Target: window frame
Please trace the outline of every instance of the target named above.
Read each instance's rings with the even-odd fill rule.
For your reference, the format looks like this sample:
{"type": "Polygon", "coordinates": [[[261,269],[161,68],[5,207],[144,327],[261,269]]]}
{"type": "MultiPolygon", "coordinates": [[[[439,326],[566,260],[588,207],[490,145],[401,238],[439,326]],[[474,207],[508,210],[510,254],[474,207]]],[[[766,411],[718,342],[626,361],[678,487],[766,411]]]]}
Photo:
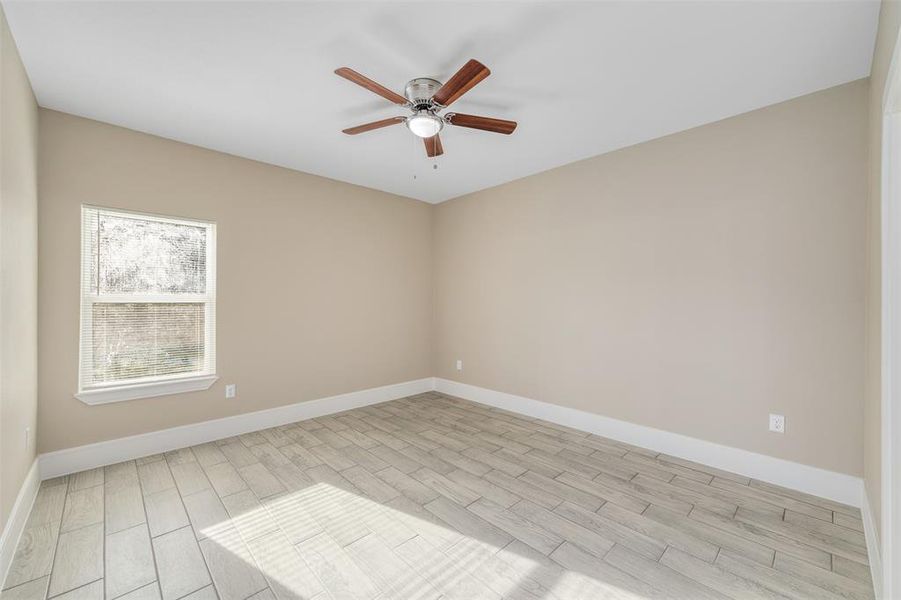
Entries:
{"type": "Polygon", "coordinates": [[[78,392],[73,396],[84,403],[91,405],[176,394],[209,389],[218,378],[216,370],[216,222],[200,219],[175,217],[131,210],[120,209],[84,204],[81,208],[80,232],[81,236],[80,271],[80,296],[78,392]],[[202,294],[137,294],[103,295],[86,288],[84,273],[93,257],[92,237],[85,229],[86,211],[96,211],[103,214],[120,215],[131,218],[196,227],[205,227],[207,231],[206,244],[206,292],[202,294]],[[179,374],[145,377],[86,385],[83,365],[92,363],[93,343],[85,343],[85,335],[92,330],[93,305],[98,303],[124,304],[129,303],[199,303],[204,305],[204,352],[209,354],[208,370],[179,374]]]}

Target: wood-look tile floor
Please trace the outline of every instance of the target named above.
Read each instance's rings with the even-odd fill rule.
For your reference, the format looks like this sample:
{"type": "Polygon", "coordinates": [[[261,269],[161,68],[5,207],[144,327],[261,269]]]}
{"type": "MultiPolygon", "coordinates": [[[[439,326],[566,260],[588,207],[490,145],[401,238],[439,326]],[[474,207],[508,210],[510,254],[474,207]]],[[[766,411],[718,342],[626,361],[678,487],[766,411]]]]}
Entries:
{"type": "Polygon", "coordinates": [[[436,599],[765,598],[872,599],[860,514],[857,509],[563,427],[434,393],[429,393],[44,481],[4,586],[3,600],[35,599],[222,600],[311,598],[436,599]]]}

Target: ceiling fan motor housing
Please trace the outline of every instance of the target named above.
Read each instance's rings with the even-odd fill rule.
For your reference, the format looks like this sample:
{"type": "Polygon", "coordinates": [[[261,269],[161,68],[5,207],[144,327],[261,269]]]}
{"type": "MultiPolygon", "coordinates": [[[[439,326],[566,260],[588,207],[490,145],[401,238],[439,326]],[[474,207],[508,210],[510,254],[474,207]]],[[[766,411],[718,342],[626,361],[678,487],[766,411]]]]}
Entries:
{"type": "Polygon", "coordinates": [[[431,98],[442,86],[441,82],[430,78],[416,78],[407,83],[405,89],[405,96],[415,110],[432,108],[431,98]]]}

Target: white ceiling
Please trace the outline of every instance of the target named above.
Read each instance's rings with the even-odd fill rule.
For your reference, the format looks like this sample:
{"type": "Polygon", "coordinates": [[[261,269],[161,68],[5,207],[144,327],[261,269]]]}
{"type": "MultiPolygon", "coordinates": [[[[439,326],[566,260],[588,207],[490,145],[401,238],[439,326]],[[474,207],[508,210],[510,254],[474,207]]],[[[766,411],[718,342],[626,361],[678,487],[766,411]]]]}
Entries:
{"type": "Polygon", "coordinates": [[[63,2],[6,0],[2,3],[38,100],[42,106],[229,153],[436,203],[570,162],[868,76],[880,7],[876,0],[651,2],[407,2],[63,2]],[[423,75],[445,80],[470,57],[489,66],[493,74],[453,105],[455,111],[517,120],[520,128],[511,136],[451,127],[441,135],[446,154],[436,160],[426,159],[422,142],[399,125],[351,137],[340,133],[342,128],[403,113],[398,107],[332,74],[335,68],[346,65],[401,93],[406,80],[423,75]]]}

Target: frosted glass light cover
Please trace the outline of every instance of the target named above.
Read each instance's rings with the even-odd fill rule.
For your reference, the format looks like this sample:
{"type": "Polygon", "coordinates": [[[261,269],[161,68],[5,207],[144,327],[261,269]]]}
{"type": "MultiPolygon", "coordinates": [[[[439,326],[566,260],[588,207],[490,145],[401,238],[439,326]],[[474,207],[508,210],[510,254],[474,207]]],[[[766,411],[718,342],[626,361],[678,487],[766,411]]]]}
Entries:
{"type": "Polygon", "coordinates": [[[409,130],[415,135],[422,138],[428,138],[432,137],[440,132],[443,126],[443,121],[436,116],[424,114],[417,114],[407,119],[406,124],[409,130]]]}

